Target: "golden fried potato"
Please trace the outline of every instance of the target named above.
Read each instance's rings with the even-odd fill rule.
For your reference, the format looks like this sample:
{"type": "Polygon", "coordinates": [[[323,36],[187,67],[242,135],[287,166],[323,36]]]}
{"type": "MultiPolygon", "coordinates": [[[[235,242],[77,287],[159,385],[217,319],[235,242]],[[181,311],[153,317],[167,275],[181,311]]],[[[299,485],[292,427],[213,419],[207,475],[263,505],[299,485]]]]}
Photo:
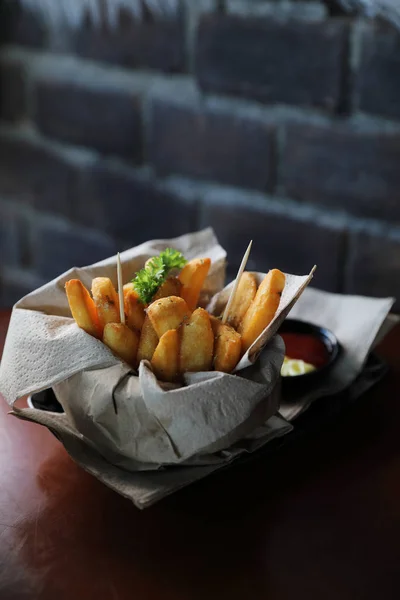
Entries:
{"type": "Polygon", "coordinates": [[[124,296],[131,291],[135,291],[134,288],[133,284],[134,283],[130,282],[123,285],[123,290],[124,296]]]}
{"type": "Polygon", "coordinates": [[[147,310],[147,314],[159,338],[168,330],[178,328],[184,320],[189,318],[190,312],[186,303],[182,298],[175,296],[170,296],[151,303],[147,310]]]}
{"type": "Polygon", "coordinates": [[[190,261],[184,266],[179,275],[178,278],[181,282],[183,286],[180,295],[186,302],[190,310],[192,311],[196,308],[201,290],[210,268],[211,264],[210,258],[202,258],[200,259],[194,259],[190,261]]]}
{"type": "Polygon", "coordinates": [[[206,310],[202,308],[198,308],[192,314],[187,322],[183,323],[179,332],[181,336],[180,359],[180,370],[182,373],[190,371],[209,371],[212,367],[213,358],[214,336],[210,321],[210,316],[206,310]]]}
{"type": "Polygon", "coordinates": [[[78,326],[94,337],[101,339],[102,335],[102,328],[94,302],[85,286],[77,279],[73,279],[65,283],[66,293],[72,315],[78,326]]]}
{"type": "Polygon", "coordinates": [[[134,288],[132,283],[124,285],[123,291],[124,293],[124,313],[125,311],[127,325],[132,329],[140,332],[144,323],[145,315],[144,305],[142,304],[136,291],[134,288]]]}
{"type": "Polygon", "coordinates": [[[213,361],[215,370],[227,373],[231,373],[239,361],[241,353],[241,337],[239,333],[234,330],[231,326],[225,324],[220,320],[213,316],[210,316],[211,324],[215,340],[214,343],[214,357],[213,361]]]}
{"type": "Polygon", "coordinates": [[[172,296],[180,296],[182,285],[179,279],[175,277],[170,277],[172,278],[167,278],[164,282],[160,287],[154,296],[152,301],[155,301],[165,297],[172,296]]]}
{"type": "Polygon", "coordinates": [[[179,334],[175,328],[164,333],[160,339],[151,360],[153,371],[157,378],[163,381],[172,382],[176,381],[179,377],[179,334]]]}
{"type": "Polygon", "coordinates": [[[148,315],[146,315],[141,332],[138,351],[137,355],[138,363],[142,360],[151,360],[159,341],[159,338],[152,325],[150,319],[148,315]]]}
{"type": "Polygon", "coordinates": [[[101,324],[104,326],[108,323],[120,323],[119,300],[118,295],[110,279],[106,277],[97,277],[92,280],[92,293],[94,301],[101,324]]]}
{"type": "Polygon", "coordinates": [[[127,325],[120,323],[109,323],[105,325],[103,335],[103,342],[117,355],[130,365],[136,368],[137,360],[137,353],[139,342],[139,338],[138,334],[130,329],[127,325]]]}
{"type": "Polygon", "coordinates": [[[229,312],[227,323],[236,329],[237,329],[248,309],[251,303],[255,298],[257,290],[257,282],[255,276],[248,272],[243,272],[231,306],[229,312]]]}
{"type": "Polygon", "coordinates": [[[242,337],[242,351],[245,352],[252,344],[273,319],[279,306],[281,295],[285,285],[285,275],[277,269],[272,269],[266,276],[257,291],[256,295],[244,317],[239,327],[239,332],[242,337]]]}

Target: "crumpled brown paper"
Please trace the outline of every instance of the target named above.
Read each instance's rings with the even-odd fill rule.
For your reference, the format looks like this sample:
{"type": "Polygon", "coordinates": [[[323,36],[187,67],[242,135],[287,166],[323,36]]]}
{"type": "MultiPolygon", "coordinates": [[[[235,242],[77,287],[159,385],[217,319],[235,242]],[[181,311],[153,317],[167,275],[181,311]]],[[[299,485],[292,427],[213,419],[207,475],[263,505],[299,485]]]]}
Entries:
{"type": "MultiPolygon", "coordinates": [[[[23,299],[14,307],[0,370],[0,391],[10,404],[23,395],[51,387],[65,410],[65,415],[52,415],[51,424],[45,423],[63,439],[63,433],[73,432],[110,463],[131,471],[156,469],[165,465],[212,464],[228,459],[219,454],[259,428],[277,411],[279,402],[276,387],[285,350],[280,337],[271,339],[284,318],[310,280],[312,275],[302,277],[287,275],[287,281],[275,319],[243,357],[234,375],[215,372],[186,374],[186,386],[173,388],[158,382],[146,360],[141,363],[138,377],[128,366],[113,355],[105,345],[78,328],[70,316],[64,285],[69,278],[78,277],[89,289],[93,276],[109,276],[116,285],[116,258],[112,257],[97,264],[80,269],[72,269],[23,299]],[[268,342],[267,346],[257,361],[260,350],[268,342]]],[[[121,254],[123,281],[128,281],[149,257],[170,246],[182,251],[187,259],[208,255],[213,261],[205,286],[206,296],[214,295],[222,288],[225,275],[225,252],[219,245],[211,229],[173,239],[148,242],[121,254]]],[[[21,416],[43,423],[41,416],[17,412],[21,416]]],[[[212,307],[227,301],[223,297],[213,298],[212,307]]]]}

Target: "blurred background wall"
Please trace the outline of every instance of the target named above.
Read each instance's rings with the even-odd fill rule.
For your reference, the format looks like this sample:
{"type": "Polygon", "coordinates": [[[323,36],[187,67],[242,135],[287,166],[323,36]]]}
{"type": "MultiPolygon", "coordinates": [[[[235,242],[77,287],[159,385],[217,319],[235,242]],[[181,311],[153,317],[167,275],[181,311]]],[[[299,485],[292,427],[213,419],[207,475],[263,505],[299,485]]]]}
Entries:
{"type": "Polygon", "coordinates": [[[108,14],[104,7],[100,21],[76,17],[74,27],[28,10],[30,2],[0,0],[2,45],[0,49],[0,306],[9,306],[25,293],[70,267],[87,264],[153,237],[169,237],[212,225],[228,252],[230,274],[234,273],[250,237],[254,242],[249,268],[277,268],[304,275],[317,262],[315,286],[332,291],[377,295],[400,295],[400,34],[388,25],[343,12],[334,1],[190,0],[136,1],[136,11],[123,7],[108,14]]]}

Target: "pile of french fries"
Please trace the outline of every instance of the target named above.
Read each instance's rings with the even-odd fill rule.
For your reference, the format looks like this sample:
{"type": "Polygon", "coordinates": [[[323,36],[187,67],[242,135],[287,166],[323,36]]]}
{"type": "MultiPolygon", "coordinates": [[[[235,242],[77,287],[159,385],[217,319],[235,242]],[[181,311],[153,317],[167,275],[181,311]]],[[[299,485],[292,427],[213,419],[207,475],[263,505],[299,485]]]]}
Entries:
{"type": "Polygon", "coordinates": [[[209,257],[188,261],[177,276],[169,277],[162,283],[149,304],[142,304],[133,282],[123,285],[125,323],[121,323],[119,297],[110,279],[105,277],[98,277],[92,280],[91,295],[79,279],[68,280],[65,287],[71,312],[78,326],[91,335],[103,341],[117,356],[136,369],[143,359],[150,361],[154,373],[159,380],[170,382],[179,382],[185,372],[193,372],[214,370],[231,373],[242,356],[273,318],[279,305],[280,297],[285,285],[285,274],[275,269],[270,271],[259,286],[254,275],[248,272],[242,274],[225,323],[198,306],[199,296],[211,265],[209,257]]]}

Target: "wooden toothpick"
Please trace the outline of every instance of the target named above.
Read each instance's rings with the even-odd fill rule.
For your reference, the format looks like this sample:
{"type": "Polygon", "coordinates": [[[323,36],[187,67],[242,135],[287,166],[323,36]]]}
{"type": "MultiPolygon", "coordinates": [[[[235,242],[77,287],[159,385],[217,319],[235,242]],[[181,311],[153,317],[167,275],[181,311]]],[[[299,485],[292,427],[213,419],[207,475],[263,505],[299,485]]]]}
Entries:
{"type": "Polygon", "coordinates": [[[251,249],[252,245],[252,240],[251,240],[246,251],[244,255],[237,274],[235,282],[232,289],[226,306],[223,314],[222,321],[224,323],[227,321],[229,314],[230,309],[238,287],[240,280],[247,263],[251,249]]]}
{"type": "Polygon", "coordinates": [[[124,300],[123,287],[122,270],[120,258],[120,254],[118,251],[117,256],[117,270],[118,286],[118,290],[120,310],[120,319],[122,324],[125,324],[124,300]]]}

